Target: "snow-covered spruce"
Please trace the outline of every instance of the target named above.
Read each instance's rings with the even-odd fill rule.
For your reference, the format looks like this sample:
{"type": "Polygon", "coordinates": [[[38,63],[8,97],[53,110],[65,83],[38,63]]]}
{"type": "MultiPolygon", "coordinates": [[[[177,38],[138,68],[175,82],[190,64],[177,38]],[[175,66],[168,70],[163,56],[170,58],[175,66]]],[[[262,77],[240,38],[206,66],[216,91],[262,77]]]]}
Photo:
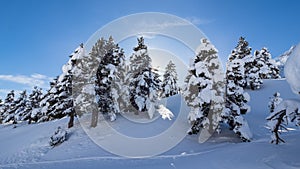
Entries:
{"type": "Polygon", "coordinates": [[[116,114],[120,112],[119,99],[121,96],[120,92],[122,88],[122,85],[120,80],[119,75],[123,75],[120,72],[125,69],[124,66],[124,62],[125,58],[123,50],[119,48],[117,44],[115,44],[111,36],[104,47],[107,52],[102,57],[97,71],[96,78],[96,95],[100,113],[104,114],[109,116],[110,121],[114,121],[116,118],[116,114]]]}
{"type": "Polygon", "coordinates": [[[201,39],[201,43],[197,50],[197,54],[192,62],[191,62],[189,70],[189,74],[186,78],[185,83],[183,90],[183,95],[187,104],[191,110],[188,117],[189,121],[192,126],[188,134],[197,134],[203,128],[207,129],[211,127],[212,128],[217,128],[220,120],[219,115],[221,113],[222,107],[219,103],[223,102],[222,96],[223,94],[222,89],[219,89],[222,85],[212,82],[217,82],[217,78],[221,72],[220,69],[217,58],[217,51],[213,45],[206,39],[201,39]]]}
{"type": "Polygon", "coordinates": [[[244,37],[240,37],[239,41],[236,47],[232,51],[230,55],[228,60],[231,62],[231,61],[236,60],[238,59],[240,63],[244,64],[240,68],[240,69],[244,69],[240,71],[239,79],[236,81],[238,82],[237,84],[242,87],[245,88],[247,85],[246,77],[245,72],[247,72],[247,69],[250,69],[249,64],[246,65],[245,63],[245,59],[246,59],[249,57],[251,57],[251,47],[249,47],[249,43],[246,41],[244,37]]]}
{"type": "Polygon", "coordinates": [[[73,123],[75,115],[75,110],[74,110],[72,93],[73,69],[75,68],[77,60],[80,58],[83,53],[83,44],[82,44],[69,56],[70,58],[66,64],[62,66],[62,74],[56,78],[51,82],[50,83],[50,88],[42,99],[40,103],[41,107],[40,117],[38,121],[39,122],[62,118],[63,117],[68,116],[70,117],[68,125],[69,128],[73,126],[73,123]]]}
{"type": "Polygon", "coordinates": [[[260,75],[262,72],[263,62],[261,62],[257,56],[258,55],[251,56],[253,55],[248,55],[248,56],[244,58],[245,66],[245,74],[246,82],[248,87],[253,90],[260,89],[260,88],[263,83],[262,79],[261,79],[260,75]]]}
{"type": "Polygon", "coordinates": [[[67,133],[68,132],[59,126],[54,133],[50,138],[49,144],[51,145],[49,146],[56,146],[64,142],[65,140],[66,142],[67,133]]]}
{"type": "Polygon", "coordinates": [[[269,51],[266,47],[263,47],[260,51],[256,51],[254,52],[255,60],[257,60],[258,64],[259,68],[260,66],[260,70],[259,74],[261,79],[276,79],[280,78],[280,70],[277,65],[275,61],[276,60],[273,60],[269,51]]]}
{"type": "Polygon", "coordinates": [[[130,62],[128,75],[127,75],[126,79],[129,85],[129,97],[131,105],[136,109],[135,111],[136,113],[141,112],[148,112],[149,118],[153,118],[153,111],[147,111],[155,107],[156,102],[159,97],[161,86],[161,82],[158,74],[154,68],[153,70],[151,63],[152,61],[148,53],[147,47],[144,43],[144,37],[139,37],[138,40],[138,46],[134,48],[134,52],[130,58],[130,62]]]}
{"type": "Polygon", "coordinates": [[[4,103],[2,99],[0,99],[0,124],[2,124],[3,118],[3,113],[4,103]]]}
{"type": "Polygon", "coordinates": [[[15,102],[15,94],[14,90],[13,90],[9,92],[6,97],[4,101],[4,104],[2,105],[1,114],[2,123],[4,123],[8,122],[12,120],[13,120],[15,124],[16,122],[16,120],[14,118],[15,102]]]}
{"type": "Polygon", "coordinates": [[[96,126],[98,121],[98,109],[97,102],[93,99],[96,94],[95,91],[95,82],[96,78],[95,75],[100,62],[101,57],[105,54],[104,47],[106,41],[101,37],[92,48],[91,52],[87,56],[85,53],[85,49],[83,45],[79,48],[77,54],[73,54],[76,59],[76,65],[72,68],[73,81],[72,86],[73,84],[73,90],[72,92],[74,100],[74,106],[76,110],[76,115],[81,116],[85,113],[92,113],[91,126],[96,126]]]}
{"type": "Polygon", "coordinates": [[[240,84],[239,81],[244,78],[242,78],[243,73],[243,69],[244,63],[242,59],[236,59],[230,60],[227,62],[226,83],[226,97],[225,108],[222,114],[222,117],[223,121],[227,123],[234,132],[240,136],[243,141],[250,141],[252,134],[250,130],[247,122],[244,118],[243,115],[250,111],[250,106],[246,104],[250,99],[250,97],[248,93],[244,92],[243,88],[240,84]]]}
{"type": "Polygon", "coordinates": [[[275,92],[271,98],[270,96],[270,100],[268,104],[268,107],[270,111],[270,113],[273,113],[275,108],[284,100],[280,97],[280,93],[279,92],[275,92]]]}
{"type": "Polygon", "coordinates": [[[42,89],[37,87],[34,87],[34,88],[29,96],[28,101],[25,108],[25,113],[21,120],[25,121],[28,120],[28,123],[31,124],[33,122],[38,122],[41,117],[42,117],[41,110],[40,102],[43,96],[42,89]]]}
{"type": "Polygon", "coordinates": [[[265,119],[268,120],[267,125],[272,133],[271,138],[271,143],[279,144],[281,142],[285,142],[279,135],[282,131],[286,131],[288,130],[286,126],[288,124],[294,124],[299,127],[300,123],[300,111],[299,113],[300,106],[300,102],[296,100],[284,100],[279,104],[275,107],[274,111],[265,119]]]}
{"type": "Polygon", "coordinates": [[[165,69],[165,72],[163,76],[162,87],[161,97],[168,97],[172,96],[176,94],[178,94],[179,90],[178,84],[177,83],[178,79],[176,69],[176,65],[171,61],[170,60],[165,69]]]}
{"type": "Polygon", "coordinates": [[[209,121],[207,117],[209,112],[211,99],[212,83],[211,76],[207,69],[205,62],[198,61],[198,62],[193,65],[190,66],[190,71],[189,69],[190,74],[186,77],[185,83],[184,93],[183,93],[185,100],[190,108],[191,110],[188,116],[189,122],[190,122],[192,126],[190,132],[189,130],[189,134],[197,134],[200,130],[201,128],[205,128],[209,126],[209,121]]]}
{"type": "Polygon", "coordinates": [[[28,101],[27,96],[26,90],[25,90],[20,93],[18,98],[15,102],[14,119],[14,123],[18,122],[16,121],[21,121],[22,119],[22,118],[26,112],[26,106],[28,101]]]}

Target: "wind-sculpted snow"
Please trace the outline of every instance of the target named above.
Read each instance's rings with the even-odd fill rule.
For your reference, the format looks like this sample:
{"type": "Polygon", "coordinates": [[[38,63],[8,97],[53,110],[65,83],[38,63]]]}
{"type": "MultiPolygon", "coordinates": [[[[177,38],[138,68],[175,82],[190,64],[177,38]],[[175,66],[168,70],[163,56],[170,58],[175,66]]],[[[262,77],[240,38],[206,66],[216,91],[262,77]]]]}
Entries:
{"type": "Polygon", "coordinates": [[[300,65],[300,44],[298,45],[297,45],[288,59],[285,65],[284,72],[287,80],[294,93],[299,94],[300,94],[300,65]]]}

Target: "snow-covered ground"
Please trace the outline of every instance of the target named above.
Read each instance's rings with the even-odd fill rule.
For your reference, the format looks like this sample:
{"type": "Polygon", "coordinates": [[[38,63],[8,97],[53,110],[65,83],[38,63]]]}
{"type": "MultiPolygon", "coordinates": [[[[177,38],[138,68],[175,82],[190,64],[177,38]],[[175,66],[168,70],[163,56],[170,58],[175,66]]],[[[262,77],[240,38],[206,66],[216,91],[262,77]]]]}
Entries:
{"type": "MultiPolygon", "coordinates": [[[[300,133],[299,129],[293,130],[281,134],[286,143],[278,145],[269,143],[271,133],[265,128],[266,122],[265,118],[269,115],[268,108],[269,97],[273,95],[276,91],[280,92],[283,99],[300,99],[298,96],[293,93],[285,80],[264,80],[264,85],[260,90],[254,91],[248,91],[251,97],[250,105],[252,111],[245,116],[253,133],[253,140],[249,143],[244,143],[231,131],[229,131],[224,125],[221,133],[213,135],[207,142],[199,145],[197,136],[188,136],[174,148],[160,155],[154,157],[141,159],[133,159],[117,156],[105,151],[95,144],[85,133],[77,120],[74,128],[68,130],[68,136],[67,141],[53,148],[49,146],[49,141],[58,126],[66,126],[68,118],[44,123],[28,125],[26,124],[20,124],[15,128],[11,125],[0,126],[0,168],[71,168],[139,168],[148,169],[152,168],[171,169],[178,168],[176,169],[206,168],[213,169],[252,168],[271,169],[277,168],[279,169],[288,168],[292,169],[300,167],[299,154],[300,156],[300,133]]],[[[143,137],[159,133],[171,125],[173,121],[158,119],[151,123],[143,124],[139,127],[132,125],[129,127],[121,127],[128,123],[124,117],[119,117],[113,125],[123,133],[130,134],[135,137],[139,136],[143,137]]],[[[174,113],[176,119],[176,110],[179,104],[180,96],[173,96],[166,106],[174,113]]]]}

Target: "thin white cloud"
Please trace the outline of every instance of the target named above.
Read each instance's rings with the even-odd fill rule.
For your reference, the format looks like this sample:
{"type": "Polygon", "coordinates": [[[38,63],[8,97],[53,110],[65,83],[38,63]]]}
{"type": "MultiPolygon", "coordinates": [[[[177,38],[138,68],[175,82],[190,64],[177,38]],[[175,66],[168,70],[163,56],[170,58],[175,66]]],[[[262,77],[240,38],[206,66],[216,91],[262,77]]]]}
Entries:
{"type": "Polygon", "coordinates": [[[29,76],[21,75],[0,75],[0,81],[6,81],[15,83],[19,84],[24,85],[31,88],[35,86],[37,86],[43,88],[48,88],[49,81],[53,78],[49,77],[48,77],[44,75],[35,73],[29,76]]]}
{"type": "Polygon", "coordinates": [[[147,22],[140,22],[137,26],[141,27],[140,28],[140,29],[144,29],[146,32],[159,31],[168,29],[174,27],[179,27],[189,25],[189,23],[183,20],[168,20],[170,21],[154,22],[151,23],[147,22]]]}
{"type": "Polygon", "coordinates": [[[214,22],[214,20],[205,19],[201,19],[197,17],[193,16],[191,17],[186,17],[185,19],[191,23],[195,25],[203,25],[208,24],[214,22]]]}

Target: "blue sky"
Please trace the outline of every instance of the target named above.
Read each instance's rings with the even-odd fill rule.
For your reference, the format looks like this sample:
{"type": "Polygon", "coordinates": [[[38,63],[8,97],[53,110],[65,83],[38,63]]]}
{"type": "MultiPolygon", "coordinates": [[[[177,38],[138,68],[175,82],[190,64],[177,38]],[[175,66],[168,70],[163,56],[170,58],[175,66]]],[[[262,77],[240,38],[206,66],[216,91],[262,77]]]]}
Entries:
{"type": "Polygon", "coordinates": [[[108,1],[88,0],[0,0],[0,16],[1,20],[0,33],[0,54],[1,58],[0,67],[0,93],[10,89],[28,89],[36,84],[42,87],[48,86],[49,78],[53,77],[61,73],[61,66],[68,60],[68,56],[81,42],[85,42],[96,30],[113,20],[126,15],[143,12],[160,12],[172,14],[189,20],[202,30],[215,46],[218,48],[220,57],[225,60],[230,52],[236,45],[239,36],[245,36],[253,49],[259,49],[264,46],[268,47],[273,56],[277,56],[289,49],[290,46],[300,42],[299,19],[300,13],[299,9],[300,1],[295,0],[285,1],[281,0],[277,1],[239,1],[189,0],[185,1],[173,0],[158,0],[144,1],[136,0],[120,1],[112,0],[108,1]]]}

